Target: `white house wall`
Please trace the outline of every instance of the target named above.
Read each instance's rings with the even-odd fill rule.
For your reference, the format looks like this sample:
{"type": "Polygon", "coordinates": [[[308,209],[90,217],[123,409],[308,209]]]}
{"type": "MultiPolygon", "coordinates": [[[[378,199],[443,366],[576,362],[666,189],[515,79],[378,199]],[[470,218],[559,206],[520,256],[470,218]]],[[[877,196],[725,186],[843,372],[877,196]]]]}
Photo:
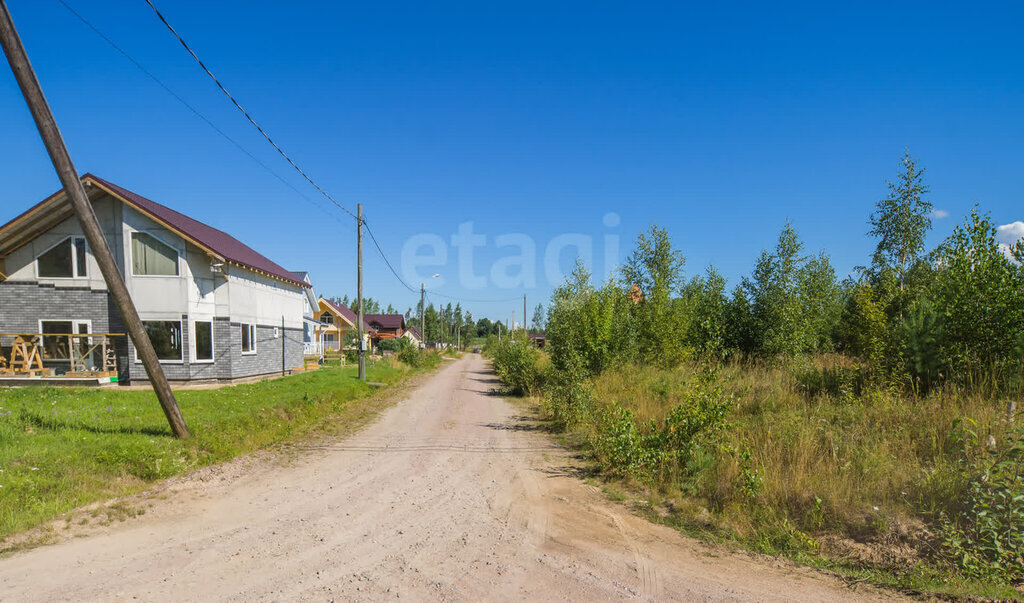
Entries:
{"type": "MultiPolygon", "coordinates": [[[[69,236],[85,237],[77,218],[72,217],[63,221],[25,245],[17,249],[7,257],[5,262],[8,272],[8,280],[14,282],[31,282],[58,287],[87,287],[94,290],[106,290],[106,285],[91,249],[87,250],[87,277],[59,278],[38,278],[35,259],[43,253],[69,236]]],[[[118,236],[123,204],[107,195],[94,202],[94,207],[102,231],[122,273],[124,272],[124,249],[122,239],[118,236]]]]}

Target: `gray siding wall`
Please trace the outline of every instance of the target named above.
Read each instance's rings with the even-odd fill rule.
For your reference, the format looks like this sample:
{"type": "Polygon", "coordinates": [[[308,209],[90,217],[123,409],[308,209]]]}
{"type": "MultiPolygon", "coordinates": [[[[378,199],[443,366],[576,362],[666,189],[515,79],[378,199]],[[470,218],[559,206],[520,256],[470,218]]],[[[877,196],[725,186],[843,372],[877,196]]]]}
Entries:
{"type": "MultiPolygon", "coordinates": [[[[84,287],[66,287],[56,288],[52,285],[10,281],[2,281],[0,285],[0,333],[38,333],[40,320],[87,320],[91,322],[91,331],[95,333],[125,333],[125,328],[108,292],[84,287]]],[[[127,337],[113,338],[118,357],[119,371],[126,371],[128,355],[127,337]]],[[[4,338],[4,345],[10,345],[9,338],[4,338]]],[[[127,373],[122,373],[120,377],[126,377],[127,373]]]]}
{"type": "MultiPolygon", "coordinates": [[[[284,346],[284,367],[288,370],[303,365],[302,329],[287,329],[282,332],[280,326],[257,325],[257,345],[255,354],[241,354],[241,325],[219,317],[213,320],[214,336],[214,362],[192,362],[194,344],[190,330],[192,325],[188,318],[182,318],[183,339],[186,343],[183,362],[162,362],[168,380],[230,380],[272,374],[280,374],[282,367],[282,338],[284,346]],[[279,335],[274,337],[275,327],[279,335]]],[[[134,361],[134,349],[132,349],[131,379],[147,380],[142,364],[134,361]]]]}

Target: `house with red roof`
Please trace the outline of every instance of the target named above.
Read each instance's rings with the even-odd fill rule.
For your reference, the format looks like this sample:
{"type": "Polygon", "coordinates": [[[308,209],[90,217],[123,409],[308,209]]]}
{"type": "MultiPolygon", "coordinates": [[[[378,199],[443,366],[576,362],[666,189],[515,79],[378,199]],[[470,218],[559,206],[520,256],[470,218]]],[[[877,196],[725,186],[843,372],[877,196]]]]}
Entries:
{"type": "MultiPolygon", "coordinates": [[[[169,381],[230,381],[275,374],[303,365],[304,311],[311,286],[308,275],[292,273],[225,232],[89,173],[81,178],[105,236],[169,381]]],[[[0,333],[39,334],[44,365],[59,375],[71,365],[56,333],[125,333],[125,329],[80,226],[62,189],[0,227],[0,333]]],[[[113,338],[120,382],[146,381],[146,374],[128,337],[113,338]]],[[[0,354],[12,342],[0,335],[0,354]]],[[[100,363],[98,359],[86,358],[85,365],[100,363]]]]}
{"type": "Polygon", "coordinates": [[[363,317],[373,330],[373,339],[375,343],[383,339],[396,339],[402,337],[405,332],[406,325],[404,315],[402,314],[368,314],[363,317]]]}

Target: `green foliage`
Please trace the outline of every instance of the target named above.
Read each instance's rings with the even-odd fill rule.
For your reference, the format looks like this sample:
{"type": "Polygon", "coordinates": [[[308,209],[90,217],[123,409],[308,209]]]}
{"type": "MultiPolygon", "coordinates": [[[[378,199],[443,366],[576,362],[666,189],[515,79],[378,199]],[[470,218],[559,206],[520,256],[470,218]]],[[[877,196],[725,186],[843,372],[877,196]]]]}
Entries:
{"type": "Polygon", "coordinates": [[[873,261],[876,270],[890,269],[896,273],[901,291],[904,287],[905,275],[920,256],[924,248],[924,238],[931,225],[932,204],[922,197],[930,190],[923,182],[924,169],[917,167],[916,160],[906,151],[901,163],[901,170],[896,182],[887,182],[890,195],[877,203],[875,212],[871,216],[870,221],[872,228],[868,234],[879,239],[873,261]]]}
{"type": "Polygon", "coordinates": [[[633,331],[639,355],[665,367],[677,366],[686,356],[685,339],[689,324],[690,313],[683,300],[676,298],[683,284],[683,268],[685,260],[681,252],[673,247],[667,231],[652,225],[649,231],[638,236],[635,248],[622,269],[622,277],[628,289],[639,297],[630,305],[633,324],[633,331]]]}
{"type": "MultiPolygon", "coordinates": [[[[1011,583],[1024,581],[1024,434],[1019,429],[1006,432],[1002,447],[987,449],[986,454],[977,463],[965,458],[962,470],[969,481],[963,497],[963,510],[951,519],[944,519],[942,532],[946,555],[966,575],[973,578],[994,579],[1011,583]]],[[[977,448],[982,445],[975,431],[963,428],[963,437],[968,446],[977,448]]]]}
{"type": "MultiPolygon", "coordinates": [[[[921,168],[906,154],[901,175],[870,219],[878,244],[871,268],[841,284],[826,253],[806,256],[796,230],[787,222],[773,250],[762,252],[751,275],[726,295],[726,281],[713,269],[687,281],[683,275],[684,257],[657,225],[640,236],[620,275],[597,287],[581,263],[550,300],[545,353],[491,342],[499,375],[515,391],[540,394],[542,413],[590,451],[603,473],[645,485],[644,490],[714,515],[714,525],[762,550],[819,554],[819,534],[857,540],[861,545],[894,542],[919,556],[906,563],[943,580],[981,579],[977,592],[1005,592],[992,583],[1023,580],[1021,437],[1011,433],[991,455],[948,435],[957,416],[972,416],[999,438],[1004,430],[1000,409],[987,398],[996,393],[1019,396],[1024,390],[1024,269],[998,245],[992,220],[975,212],[933,253],[925,256],[924,241],[930,222],[921,168]],[[686,378],[709,366],[742,382],[742,386],[686,378]],[[962,576],[949,575],[946,559],[954,560],[962,576]]],[[[1008,251],[1019,262],[1024,259],[1024,241],[1008,251]]],[[[705,530],[709,519],[695,520],[705,530]]]]}
{"type": "Polygon", "coordinates": [[[439,355],[435,353],[420,349],[412,345],[405,345],[400,348],[397,355],[399,361],[413,368],[430,368],[436,365],[439,361],[439,355]]]}
{"type": "Polygon", "coordinates": [[[593,410],[594,396],[592,384],[579,366],[575,366],[567,370],[559,370],[552,364],[544,381],[545,385],[542,402],[542,410],[558,429],[563,430],[583,423],[590,417],[593,410]]]}
{"type": "Polygon", "coordinates": [[[902,326],[902,335],[906,348],[907,368],[911,377],[922,391],[926,391],[940,381],[946,368],[942,354],[945,335],[944,322],[945,318],[928,298],[921,298],[914,308],[907,315],[902,326]]]}
{"type": "Polygon", "coordinates": [[[888,321],[883,306],[879,301],[876,289],[866,282],[861,281],[854,285],[847,298],[838,330],[838,340],[843,351],[855,357],[866,359],[877,367],[884,362],[884,354],[889,335],[888,321]]]}
{"type": "Polygon", "coordinates": [[[686,340],[689,345],[699,357],[721,359],[725,354],[727,341],[726,336],[728,326],[728,301],[725,295],[726,280],[713,267],[709,267],[704,278],[697,276],[685,285],[682,297],[687,300],[687,306],[693,317],[689,324],[686,340]]]}
{"type": "Polygon", "coordinates": [[[1024,270],[1004,256],[995,238],[996,228],[987,215],[982,215],[975,208],[966,224],[958,226],[935,253],[936,272],[932,289],[937,311],[944,317],[943,359],[954,374],[974,376],[991,371],[1006,371],[1020,375],[1021,360],[1017,347],[1018,339],[1024,331],[1024,270]]]}
{"type": "Polygon", "coordinates": [[[572,275],[565,284],[555,290],[550,307],[547,328],[547,346],[551,353],[552,364],[561,371],[581,371],[590,375],[597,374],[616,363],[632,357],[635,353],[636,342],[635,321],[632,311],[633,303],[626,292],[613,281],[596,291],[591,283],[589,272],[578,263],[572,275]]]}
{"type": "Polygon", "coordinates": [[[506,385],[511,393],[515,395],[527,395],[539,391],[541,380],[541,372],[538,366],[540,353],[526,338],[520,337],[507,337],[489,347],[489,353],[493,360],[493,366],[497,375],[506,385]]]}
{"type": "Polygon", "coordinates": [[[744,279],[742,294],[734,293],[731,318],[746,336],[737,338],[737,343],[746,343],[750,348],[739,350],[762,357],[791,356],[802,353],[832,350],[842,310],[842,293],[829,259],[823,252],[810,258],[800,256],[803,246],[791,224],[787,223],[781,232],[774,253],[762,252],[751,278],[744,279]],[[741,325],[744,319],[748,321],[747,325],[741,325]]]}
{"type": "Polygon", "coordinates": [[[383,339],[379,342],[377,347],[382,351],[386,351],[397,352],[412,346],[411,342],[405,337],[398,337],[400,338],[388,339],[383,339]]]}

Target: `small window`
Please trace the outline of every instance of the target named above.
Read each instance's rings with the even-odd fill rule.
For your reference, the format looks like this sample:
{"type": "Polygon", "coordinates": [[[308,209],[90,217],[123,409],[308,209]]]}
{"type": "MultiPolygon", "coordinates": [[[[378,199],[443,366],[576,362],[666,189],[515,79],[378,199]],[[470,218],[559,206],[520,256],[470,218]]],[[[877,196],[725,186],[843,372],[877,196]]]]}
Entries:
{"type": "Polygon", "coordinates": [[[86,243],[83,237],[68,237],[42,254],[37,259],[37,272],[39,277],[50,278],[64,278],[83,277],[87,276],[86,265],[86,243]]]}
{"type": "Polygon", "coordinates": [[[195,331],[195,361],[211,361],[213,358],[213,342],[212,323],[204,321],[197,321],[194,323],[195,331]]]}
{"type": "Polygon", "coordinates": [[[321,316],[321,321],[327,324],[333,324],[333,316],[328,312],[324,312],[321,316]]]}
{"type": "Polygon", "coordinates": [[[159,360],[182,360],[182,330],[180,321],[143,321],[143,325],[153,345],[159,360]]]}
{"type": "Polygon", "coordinates": [[[147,276],[178,276],[178,254],[173,248],[163,243],[147,233],[135,232],[132,236],[132,254],[133,274],[147,276]]]}
{"type": "Polygon", "coordinates": [[[256,350],[256,329],[254,324],[241,324],[241,347],[242,353],[254,353],[256,350]]]}

